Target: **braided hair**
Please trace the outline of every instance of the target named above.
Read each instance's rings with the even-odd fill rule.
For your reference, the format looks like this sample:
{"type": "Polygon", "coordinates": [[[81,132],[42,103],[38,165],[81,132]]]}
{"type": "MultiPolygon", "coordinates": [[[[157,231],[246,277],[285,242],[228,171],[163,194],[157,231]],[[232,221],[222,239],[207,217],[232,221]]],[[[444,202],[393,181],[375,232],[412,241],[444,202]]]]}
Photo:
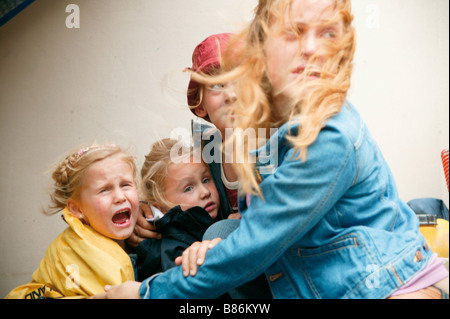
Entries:
{"type": "Polygon", "coordinates": [[[52,174],[52,178],[54,182],[52,194],[50,194],[51,202],[48,208],[43,210],[44,214],[48,215],[52,215],[66,208],[67,202],[70,198],[77,199],[83,186],[83,178],[89,167],[94,163],[112,156],[118,156],[126,162],[130,164],[136,181],[138,180],[138,174],[135,162],[135,158],[123,151],[120,147],[113,145],[100,145],[94,144],[88,147],[83,148],[67,156],[55,169],[52,174]]]}

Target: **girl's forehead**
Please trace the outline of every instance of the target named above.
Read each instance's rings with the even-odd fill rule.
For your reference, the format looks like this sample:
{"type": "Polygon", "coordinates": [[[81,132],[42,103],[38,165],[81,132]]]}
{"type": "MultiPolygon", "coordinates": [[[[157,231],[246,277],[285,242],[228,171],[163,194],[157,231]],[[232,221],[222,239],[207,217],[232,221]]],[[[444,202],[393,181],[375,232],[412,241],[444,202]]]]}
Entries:
{"type": "Polygon", "coordinates": [[[92,178],[104,177],[109,176],[115,176],[119,173],[126,174],[132,174],[133,170],[131,164],[121,157],[112,156],[95,162],[89,166],[86,172],[87,173],[85,177],[92,178]]]}
{"type": "Polygon", "coordinates": [[[315,27],[342,27],[344,22],[342,17],[339,13],[336,6],[337,2],[336,0],[294,0],[287,4],[278,15],[281,18],[273,20],[273,23],[271,27],[271,31],[276,33],[282,32],[286,29],[296,28],[301,26],[306,28],[315,27]]]}
{"type": "Polygon", "coordinates": [[[186,162],[170,162],[168,166],[168,171],[175,172],[173,171],[181,172],[185,172],[188,174],[193,174],[197,172],[203,172],[208,171],[207,165],[202,162],[199,163],[194,161],[194,160],[191,156],[190,161],[186,162]]]}
{"type": "Polygon", "coordinates": [[[334,17],[336,10],[336,0],[293,0],[284,8],[285,20],[288,21],[298,23],[308,23],[312,22],[319,23],[325,23],[334,17]]]}

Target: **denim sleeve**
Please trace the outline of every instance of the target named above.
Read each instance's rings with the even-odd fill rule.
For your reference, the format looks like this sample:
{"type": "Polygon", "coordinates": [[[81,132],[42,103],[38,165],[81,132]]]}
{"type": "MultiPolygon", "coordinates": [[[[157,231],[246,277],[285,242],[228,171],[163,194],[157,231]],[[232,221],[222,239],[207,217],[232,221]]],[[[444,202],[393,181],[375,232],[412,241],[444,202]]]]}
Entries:
{"type": "Polygon", "coordinates": [[[308,148],[307,160],[303,162],[294,156],[294,150],[290,148],[279,164],[278,169],[272,174],[265,177],[260,185],[264,198],[252,197],[250,206],[243,214],[240,227],[226,239],[222,241],[207,253],[206,259],[195,277],[184,277],[180,266],[143,281],[140,294],[144,298],[214,298],[255,278],[271,265],[290,247],[312,229],[335,204],[351,185],[356,174],[355,151],[353,144],[340,130],[327,126],[320,133],[315,143],[308,148]]]}

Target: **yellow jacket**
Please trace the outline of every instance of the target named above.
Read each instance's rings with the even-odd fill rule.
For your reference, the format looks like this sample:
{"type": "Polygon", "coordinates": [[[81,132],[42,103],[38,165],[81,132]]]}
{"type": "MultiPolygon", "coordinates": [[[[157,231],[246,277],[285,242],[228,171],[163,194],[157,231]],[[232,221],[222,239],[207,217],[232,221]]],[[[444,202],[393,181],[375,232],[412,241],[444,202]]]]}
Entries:
{"type": "Polygon", "coordinates": [[[5,298],[10,299],[35,299],[44,297],[51,298],[72,297],[81,298],[104,292],[104,285],[115,285],[130,280],[134,280],[134,273],[132,264],[128,255],[115,241],[100,234],[73,216],[66,207],[63,212],[64,219],[70,226],[50,244],[37,270],[33,273],[31,282],[13,289],[5,298]]]}

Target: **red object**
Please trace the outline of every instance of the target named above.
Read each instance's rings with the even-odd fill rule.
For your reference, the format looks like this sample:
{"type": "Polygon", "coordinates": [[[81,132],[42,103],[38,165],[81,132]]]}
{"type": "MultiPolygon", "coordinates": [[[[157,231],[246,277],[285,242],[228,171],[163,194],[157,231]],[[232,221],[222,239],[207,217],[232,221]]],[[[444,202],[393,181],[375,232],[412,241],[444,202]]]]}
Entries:
{"type": "MultiPolygon", "coordinates": [[[[220,66],[220,60],[221,54],[225,52],[225,49],[230,39],[232,34],[228,33],[218,34],[212,35],[207,38],[196,47],[193,53],[192,58],[193,66],[189,69],[195,72],[200,72],[208,74],[220,66]]],[[[198,99],[197,90],[200,84],[191,79],[188,87],[187,100],[189,106],[195,106],[199,103],[198,99]]],[[[191,111],[195,111],[192,108],[191,111]]]]}
{"type": "Polygon", "coordinates": [[[444,149],[441,153],[441,157],[443,165],[444,172],[447,184],[447,188],[449,189],[449,151],[448,149],[444,149]]]}

